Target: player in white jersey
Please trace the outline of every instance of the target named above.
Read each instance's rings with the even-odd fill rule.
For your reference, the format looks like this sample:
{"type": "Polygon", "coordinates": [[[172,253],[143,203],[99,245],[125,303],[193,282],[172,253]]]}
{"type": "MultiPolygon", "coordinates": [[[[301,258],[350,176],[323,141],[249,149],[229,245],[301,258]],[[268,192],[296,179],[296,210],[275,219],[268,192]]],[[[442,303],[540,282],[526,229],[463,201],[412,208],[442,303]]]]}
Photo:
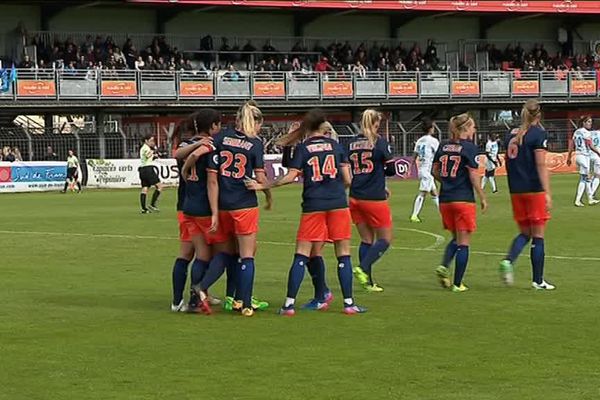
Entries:
{"type": "Polygon", "coordinates": [[[151,135],[149,135],[144,138],[144,143],[140,150],[140,166],[138,170],[142,188],[140,195],[141,214],[144,214],[150,211],[158,212],[157,202],[163,187],[156,169],[153,164],[154,159],[158,157],[155,150],[155,138],[151,135]],[[154,185],[155,190],[152,196],[151,204],[148,208],[146,205],[146,198],[148,191],[148,189],[154,185]]]}
{"type": "Polygon", "coordinates": [[[499,157],[499,135],[495,134],[489,136],[486,145],[485,149],[486,155],[486,168],[484,177],[482,179],[481,185],[482,189],[485,189],[486,184],[489,180],[493,193],[497,193],[497,185],[495,179],[495,170],[502,165],[502,161],[499,157]]]}
{"type": "Polygon", "coordinates": [[[420,182],[419,189],[419,193],[416,197],[412,214],[410,218],[410,222],[421,222],[419,215],[423,205],[426,195],[430,193],[435,204],[439,209],[439,202],[437,190],[431,171],[433,164],[433,160],[439,146],[439,141],[433,136],[435,129],[433,121],[429,120],[424,120],[423,125],[424,135],[416,142],[414,150],[414,161],[418,169],[418,175],[420,182]]]}
{"type": "MultiPolygon", "coordinates": [[[[592,195],[594,198],[600,184],[600,155],[595,152],[591,152],[591,159],[592,173],[593,177],[591,185],[592,195]]],[[[591,133],[592,146],[596,149],[600,149],[600,130],[592,130],[591,133]]]]}
{"type": "Polygon", "coordinates": [[[600,202],[593,198],[593,194],[590,177],[590,153],[600,154],[597,149],[593,146],[590,131],[593,122],[591,116],[586,115],[581,117],[578,124],[579,128],[574,133],[572,139],[569,143],[569,150],[567,160],[567,165],[572,165],[572,153],[576,152],[576,163],[580,176],[575,202],[575,207],[583,207],[582,199],[584,192],[587,192],[588,204],[592,205],[600,202]]]}

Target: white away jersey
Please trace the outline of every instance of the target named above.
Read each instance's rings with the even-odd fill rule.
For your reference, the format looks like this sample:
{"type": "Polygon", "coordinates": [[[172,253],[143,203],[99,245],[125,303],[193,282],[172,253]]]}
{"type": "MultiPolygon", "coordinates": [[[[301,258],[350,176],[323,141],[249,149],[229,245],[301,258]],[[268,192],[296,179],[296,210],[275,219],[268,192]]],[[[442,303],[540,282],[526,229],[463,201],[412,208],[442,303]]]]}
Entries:
{"type": "Polygon", "coordinates": [[[433,164],[433,160],[439,146],[439,141],[431,135],[424,135],[417,141],[415,145],[414,152],[417,154],[420,165],[419,169],[426,169],[431,170],[433,164]]]}
{"type": "Polygon", "coordinates": [[[499,146],[497,141],[491,141],[491,140],[486,143],[486,147],[485,149],[486,153],[490,156],[493,161],[497,161],[498,160],[499,146]]]}
{"type": "MultiPolygon", "coordinates": [[[[596,130],[592,131],[591,132],[591,136],[592,144],[595,148],[600,149],[600,131],[596,130]]],[[[600,159],[600,156],[593,152],[589,152],[591,157],[596,159],[600,159]]]]}
{"type": "Polygon", "coordinates": [[[591,132],[584,128],[579,128],[574,132],[573,137],[573,141],[575,149],[577,155],[590,156],[590,151],[588,146],[587,141],[591,140],[591,132]]]}

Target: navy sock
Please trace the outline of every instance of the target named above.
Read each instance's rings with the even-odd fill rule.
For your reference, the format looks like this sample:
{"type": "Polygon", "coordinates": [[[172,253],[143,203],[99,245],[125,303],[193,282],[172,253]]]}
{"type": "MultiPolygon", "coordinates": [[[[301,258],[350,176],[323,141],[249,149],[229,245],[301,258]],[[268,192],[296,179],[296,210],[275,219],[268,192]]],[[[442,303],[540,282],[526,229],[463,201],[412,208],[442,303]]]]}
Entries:
{"type": "Polygon", "coordinates": [[[517,236],[515,238],[512,243],[507,256],[506,259],[514,263],[517,259],[520,254],[529,241],[530,237],[521,233],[517,236]]]}
{"type": "Polygon", "coordinates": [[[243,302],[243,308],[251,308],[251,302],[253,287],[255,271],[255,267],[254,258],[242,258],[240,266],[238,272],[239,273],[238,278],[238,292],[237,294],[243,302]]]}
{"type": "Polygon", "coordinates": [[[291,299],[295,299],[296,298],[302,282],[305,273],[305,269],[309,261],[309,258],[303,255],[295,254],[288,276],[287,297],[291,299]]]}
{"type": "Polygon", "coordinates": [[[359,252],[358,250],[359,256],[359,264],[362,266],[363,261],[365,258],[372,244],[364,242],[361,242],[359,246],[359,252]]]}
{"type": "Polygon", "coordinates": [[[533,238],[530,252],[531,258],[533,277],[533,281],[536,283],[541,284],[543,280],[544,271],[545,253],[545,246],[543,238],[533,238]]]}
{"type": "Polygon", "coordinates": [[[183,295],[187,278],[187,273],[189,261],[185,259],[181,258],[177,258],[175,261],[172,272],[172,280],[173,300],[173,304],[178,305],[181,301],[183,299],[183,295]]]}
{"type": "Polygon", "coordinates": [[[320,256],[310,258],[308,265],[308,270],[311,276],[314,289],[314,298],[318,300],[323,300],[326,293],[330,291],[326,283],[325,272],[325,264],[323,258],[320,256]]]}
{"type": "Polygon", "coordinates": [[[350,256],[342,256],[338,258],[338,278],[341,286],[342,294],[344,299],[351,299],[353,296],[353,278],[351,258],[350,256]]]}
{"type": "Polygon", "coordinates": [[[452,239],[448,244],[445,249],[441,264],[442,265],[447,268],[449,268],[449,266],[456,253],[458,247],[455,239],[452,239]]]}
{"type": "Polygon", "coordinates": [[[195,259],[192,265],[191,270],[191,286],[197,285],[201,282],[205,274],[207,267],[208,269],[209,262],[198,259],[195,259]]]}
{"type": "Polygon", "coordinates": [[[153,194],[151,200],[151,206],[154,207],[155,207],[159,197],[161,193],[161,191],[157,189],[153,192],[153,194]]]}
{"type": "Polygon", "coordinates": [[[144,193],[140,193],[140,203],[142,211],[147,209],[146,204],[146,198],[148,196],[144,193]]]}
{"type": "Polygon", "coordinates": [[[383,254],[387,251],[390,245],[388,241],[382,239],[378,239],[370,248],[364,258],[361,262],[361,267],[371,278],[372,267],[375,262],[381,258],[383,254]]]}
{"type": "Polygon", "coordinates": [[[200,286],[203,291],[207,291],[223,274],[225,270],[227,264],[229,263],[230,257],[228,254],[222,253],[217,253],[211,260],[208,267],[206,272],[200,284],[200,286]]]}
{"type": "Polygon", "coordinates": [[[454,285],[460,287],[467,267],[469,256],[469,246],[459,245],[457,249],[455,258],[454,285]]]}
{"type": "Polygon", "coordinates": [[[239,254],[231,255],[228,263],[226,267],[227,278],[226,289],[226,296],[228,297],[235,298],[236,294],[236,290],[238,283],[238,271],[239,265],[238,267],[239,254]]]}

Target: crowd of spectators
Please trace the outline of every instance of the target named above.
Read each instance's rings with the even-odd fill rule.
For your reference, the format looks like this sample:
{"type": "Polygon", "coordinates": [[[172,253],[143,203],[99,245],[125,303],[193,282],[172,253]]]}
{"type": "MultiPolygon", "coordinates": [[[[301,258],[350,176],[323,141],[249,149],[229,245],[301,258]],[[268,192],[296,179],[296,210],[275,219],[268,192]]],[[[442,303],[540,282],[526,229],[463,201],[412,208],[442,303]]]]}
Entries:
{"type": "Polygon", "coordinates": [[[535,44],[531,50],[527,51],[519,44],[515,44],[509,43],[504,50],[497,48],[495,44],[487,44],[480,46],[478,50],[487,52],[491,70],[496,70],[500,69],[507,70],[517,69],[523,71],[537,71],[545,72],[566,71],[596,71],[600,69],[600,64],[596,58],[590,53],[571,56],[560,51],[553,55],[548,52],[543,44],[535,44]]]}
{"type": "Polygon", "coordinates": [[[4,146],[0,154],[0,161],[7,162],[23,161],[23,159],[20,151],[18,147],[16,147],[4,146]]]}

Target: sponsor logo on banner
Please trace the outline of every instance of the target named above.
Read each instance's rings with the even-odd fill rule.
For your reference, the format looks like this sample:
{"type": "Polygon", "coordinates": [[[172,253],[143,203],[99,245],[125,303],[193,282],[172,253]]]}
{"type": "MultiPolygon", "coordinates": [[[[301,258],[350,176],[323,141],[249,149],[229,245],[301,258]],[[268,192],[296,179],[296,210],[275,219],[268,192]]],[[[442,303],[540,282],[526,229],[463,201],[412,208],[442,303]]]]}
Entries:
{"type": "Polygon", "coordinates": [[[285,87],[284,82],[254,82],[253,89],[254,87],[254,95],[262,97],[285,97],[285,87]]]}
{"type": "Polygon", "coordinates": [[[111,97],[130,97],[137,96],[137,87],[135,81],[102,81],[101,90],[101,95],[111,97]]]}
{"type": "Polygon", "coordinates": [[[388,92],[390,96],[418,96],[418,91],[417,82],[407,81],[390,81],[389,84],[388,92]]]}
{"type": "Polygon", "coordinates": [[[210,97],[214,96],[214,90],[213,83],[208,81],[198,82],[185,81],[180,83],[180,96],[199,97],[210,97]]]}
{"type": "Polygon", "coordinates": [[[475,81],[452,81],[452,96],[480,96],[480,87],[479,82],[475,81]]]}
{"type": "Polygon", "coordinates": [[[19,79],[17,82],[17,96],[29,96],[36,97],[55,96],[56,94],[56,89],[55,82],[50,80],[23,80],[19,79]]]}
{"type": "Polygon", "coordinates": [[[0,162],[0,192],[19,192],[48,191],[62,189],[66,178],[66,162],[15,162],[11,163],[5,162],[0,162]]]}
{"type": "Polygon", "coordinates": [[[596,81],[592,80],[571,80],[571,88],[570,90],[571,94],[586,95],[597,95],[597,88],[596,81]]]}
{"type": "MultiPolygon", "coordinates": [[[[140,159],[116,159],[112,160],[94,159],[87,159],[88,179],[87,186],[101,188],[125,188],[140,187],[141,184],[138,170],[140,163],[140,159]]],[[[179,173],[177,167],[176,159],[159,159],[154,161],[153,165],[162,183],[166,186],[176,186],[179,178],[179,173]]]]}
{"type": "MultiPolygon", "coordinates": [[[[576,168],[575,155],[573,153],[571,166],[567,165],[568,153],[556,153],[546,152],[546,164],[551,173],[561,174],[562,173],[576,173],[576,168]]],[[[502,166],[497,168],[495,172],[497,176],[507,176],[505,155],[501,154],[499,158],[502,162],[502,166]]],[[[485,155],[480,155],[476,158],[479,165],[479,172],[482,176],[485,172],[485,168],[487,159],[485,155]]]]}
{"type": "Polygon", "coordinates": [[[328,97],[351,97],[353,94],[353,86],[351,81],[339,81],[335,82],[323,82],[323,96],[328,97]]]}
{"type": "Polygon", "coordinates": [[[412,163],[412,158],[403,157],[395,160],[395,164],[396,176],[402,179],[407,179],[416,178],[416,174],[412,167],[413,161],[412,163]]]}
{"type": "Polygon", "coordinates": [[[539,81],[531,81],[523,80],[521,81],[513,81],[512,87],[512,91],[514,95],[538,95],[540,90],[539,81]]]}

